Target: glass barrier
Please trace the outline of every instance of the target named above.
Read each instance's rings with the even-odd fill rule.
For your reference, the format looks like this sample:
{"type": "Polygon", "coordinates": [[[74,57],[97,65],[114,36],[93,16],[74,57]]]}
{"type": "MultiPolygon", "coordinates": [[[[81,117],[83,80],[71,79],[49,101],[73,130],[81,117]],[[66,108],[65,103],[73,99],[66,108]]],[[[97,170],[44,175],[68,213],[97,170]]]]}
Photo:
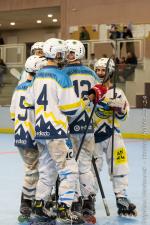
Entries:
{"type": "Polygon", "coordinates": [[[123,83],[127,81],[134,81],[134,78],[136,65],[128,64],[127,64],[123,63],[125,64],[117,64],[116,67],[116,79],[117,83],[120,83],[124,82],[123,83]]]}
{"type": "Polygon", "coordinates": [[[26,45],[24,44],[7,44],[5,45],[1,45],[0,48],[0,56],[8,67],[10,66],[17,67],[23,66],[26,59],[26,45]]]}
{"type": "MultiPolygon", "coordinates": [[[[141,98],[136,95],[141,95],[145,93],[144,87],[145,83],[143,82],[150,82],[150,78],[149,74],[150,72],[144,69],[143,65],[149,65],[149,60],[144,58],[144,43],[145,43],[143,39],[135,39],[126,41],[121,39],[115,41],[109,40],[103,41],[95,40],[91,40],[87,42],[83,42],[86,47],[86,55],[82,63],[94,69],[94,64],[96,60],[102,57],[111,57],[116,60],[117,64],[116,69],[116,74],[117,86],[123,89],[126,94],[131,106],[136,107],[137,105],[137,99],[141,98]],[[123,58],[126,58],[127,43],[132,43],[132,49],[134,45],[135,54],[137,57],[137,65],[124,63],[123,58]],[[95,54],[94,59],[91,59],[91,54],[93,53],[95,54]],[[141,77],[145,77],[142,80],[141,77]]],[[[12,95],[15,88],[18,82],[20,75],[23,70],[26,57],[26,48],[24,44],[6,45],[0,46],[0,55],[7,67],[5,68],[0,67],[0,105],[10,105],[12,95]]],[[[148,68],[148,66],[145,67],[148,68]]]]}
{"type": "Polygon", "coordinates": [[[143,63],[144,57],[144,50],[145,46],[144,39],[130,39],[126,40],[122,39],[117,39],[114,41],[109,39],[107,40],[93,40],[85,41],[81,42],[87,47],[85,48],[86,52],[86,56],[84,60],[85,63],[89,63],[88,62],[91,58],[91,54],[93,53],[95,54],[95,58],[100,58],[104,56],[110,57],[111,56],[113,57],[115,54],[115,57],[119,58],[126,57],[128,52],[131,52],[135,54],[138,60],[138,63],[143,63]]]}
{"type": "Polygon", "coordinates": [[[26,58],[26,45],[24,44],[8,44],[4,45],[1,45],[0,48],[0,105],[10,105],[12,95],[15,88],[18,82],[18,79],[20,79],[20,74],[24,67],[24,65],[26,58]]]}
{"type": "Polygon", "coordinates": [[[16,67],[18,68],[13,67],[9,67],[3,68],[0,65],[0,104],[1,106],[10,105],[13,92],[15,88],[18,83],[18,79],[21,75],[21,71],[23,70],[23,67],[16,67]]]}

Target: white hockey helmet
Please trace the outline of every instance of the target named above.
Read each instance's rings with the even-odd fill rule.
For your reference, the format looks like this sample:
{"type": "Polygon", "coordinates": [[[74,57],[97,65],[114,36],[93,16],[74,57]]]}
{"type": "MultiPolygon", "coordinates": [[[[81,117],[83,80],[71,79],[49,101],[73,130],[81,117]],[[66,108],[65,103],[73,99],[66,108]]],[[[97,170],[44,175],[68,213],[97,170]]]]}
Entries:
{"type": "Polygon", "coordinates": [[[35,50],[37,50],[38,49],[43,50],[43,48],[44,42],[35,42],[31,47],[31,54],[33,54],[35,50]]]}
{"type": "Polygon", "coordinates": [[[61,53],[61,58],[63,59],[65,58],[66,48],[64,42],[64,40],[55,38],[52,38],[48,39],[48,40],[44,42],[43,51],[46,58],[51,59],[56,59],[57,55],[57,53],[61,53]]]}
{"type": "Polygon", "coordinates": [[[29,73],[35,73],[44,66],[45,66],[47,61],[45,57],[40,57],[36,55],[33,55],[28,58],[27,59],[25,63],[25,71],[29,73]]]}
{"type": "Polygon", "coordinates": [[[65,43],[67,51],[67,54],[71,53],[69,52],[74,52],[75,54],[75,59],[73,60],[82,59],[85,55],[85,48],[82,42],[78,40],[74,40],[70,39],[71,40],[66,40],[65,43]]]}
{"type": "Polygon", "coordinates": [[[109,75],[112,75],[115,70],[115,64],[113,60],[114,59],[105,58],[101,58],[95,63],[94,68],[95,71],[98,67],[103,67],[104,68],[108,67],[108,71],[109,75]]]}

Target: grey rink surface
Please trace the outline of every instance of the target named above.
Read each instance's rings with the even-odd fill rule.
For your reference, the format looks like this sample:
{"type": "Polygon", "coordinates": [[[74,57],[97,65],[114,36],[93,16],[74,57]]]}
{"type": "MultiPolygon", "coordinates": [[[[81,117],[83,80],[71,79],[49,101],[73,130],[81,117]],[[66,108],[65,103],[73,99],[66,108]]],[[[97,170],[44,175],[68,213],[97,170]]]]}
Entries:
{"type": "MultiPolygon", "coordinates": [[[[96,209],[97,225],[131,225],[129,224],[137,225],[150,225],[150,141],[136,140],[126,139],[125,142],[128,151],[129,159],[130,172],[129,177],[129,182],[128,195],[130,200],[137,205],[138,215],[137,217],[126,218],[122,218],[117,215],[117,211],[114,194],[113,194],[111,182],[108,175],[106,162],[104,164],[104,168],[100,175],[107,202],[111,216],[110,214],[109,218],[106,214],[101,197],[100,192],[98,195],[96,201],[96,209]]],[[[16,149],[14,145],[13,135],[8,135],[0,134],[0,200],[0,225],[18,225],[17,218],[19,211],[20,199],[22,182],[23,178],[23,164],[21,158],[16,149]]]]}

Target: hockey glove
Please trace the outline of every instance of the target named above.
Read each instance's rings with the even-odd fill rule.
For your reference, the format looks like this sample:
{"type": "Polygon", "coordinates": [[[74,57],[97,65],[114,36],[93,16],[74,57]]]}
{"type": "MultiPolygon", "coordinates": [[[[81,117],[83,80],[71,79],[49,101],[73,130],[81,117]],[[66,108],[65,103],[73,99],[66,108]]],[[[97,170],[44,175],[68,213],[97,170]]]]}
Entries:
{"type": "Polygon", "coordinates": [[[111,100],[109,101],[108,104],[112,109],[121,114],[125,114],[126,112],[127,106],[127,102],[121,98],[117,98],[113,99],[109,99],[111,100]]]}
{"type": "Polygon", "coordinates": [[[96,104],[100,101],[98,100],[101,100],[104,95],[107,91],[107,87],[104,86],[100,84],[96,84],[95,86],[91,88],[88,92],[88,96],[91,102],[92,100],[94,104],[96,104]]]}

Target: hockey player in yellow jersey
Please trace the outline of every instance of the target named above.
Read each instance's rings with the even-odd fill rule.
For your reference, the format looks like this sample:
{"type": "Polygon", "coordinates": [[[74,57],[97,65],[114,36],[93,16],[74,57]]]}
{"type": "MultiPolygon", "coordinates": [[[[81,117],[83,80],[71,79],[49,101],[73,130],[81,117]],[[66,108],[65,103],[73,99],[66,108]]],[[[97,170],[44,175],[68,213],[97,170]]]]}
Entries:
{"type": "Polygon", "coordinates": [[[103,154],[105,153],[107,163],[109,168],[109,172],[113,186],[113,190],[115,194],[116,198],[116,202],[118,210],[118,214],[129,215],[136,215],[136,209],[135,211],[136,206],[128,200],[126,191],[128,186],[128,160],[127,151],[120,131],[120,127],[119,120],[125,120],[128,115],[129,111],[129,104],[127,99],[123,91],[119,88],[115,88],[112,83],[111,80],[115,71],[115,65],[112,59],[104,58],[100,58],[95,64],[95,70],[100,79],[104,86],[106,86],[108,90],[103,100],[99,101],[96,107],[94,117],[95,131],[94,133],[96,146],[95,153],[96,163],[99,170],[102,170],[103,158],[103,154]],[[111,174],[112,170],[111,171],[112,161],[113,163],[113,174],[111,174]],[[112,125],[113,119],[113,110],[114,112],[114,126],[112,125]],[[112,159],[112,144],[113,142],[113,162],[112,159]],[[114,131],[114,141],[112,142],[112,137],[114,131]]]}

